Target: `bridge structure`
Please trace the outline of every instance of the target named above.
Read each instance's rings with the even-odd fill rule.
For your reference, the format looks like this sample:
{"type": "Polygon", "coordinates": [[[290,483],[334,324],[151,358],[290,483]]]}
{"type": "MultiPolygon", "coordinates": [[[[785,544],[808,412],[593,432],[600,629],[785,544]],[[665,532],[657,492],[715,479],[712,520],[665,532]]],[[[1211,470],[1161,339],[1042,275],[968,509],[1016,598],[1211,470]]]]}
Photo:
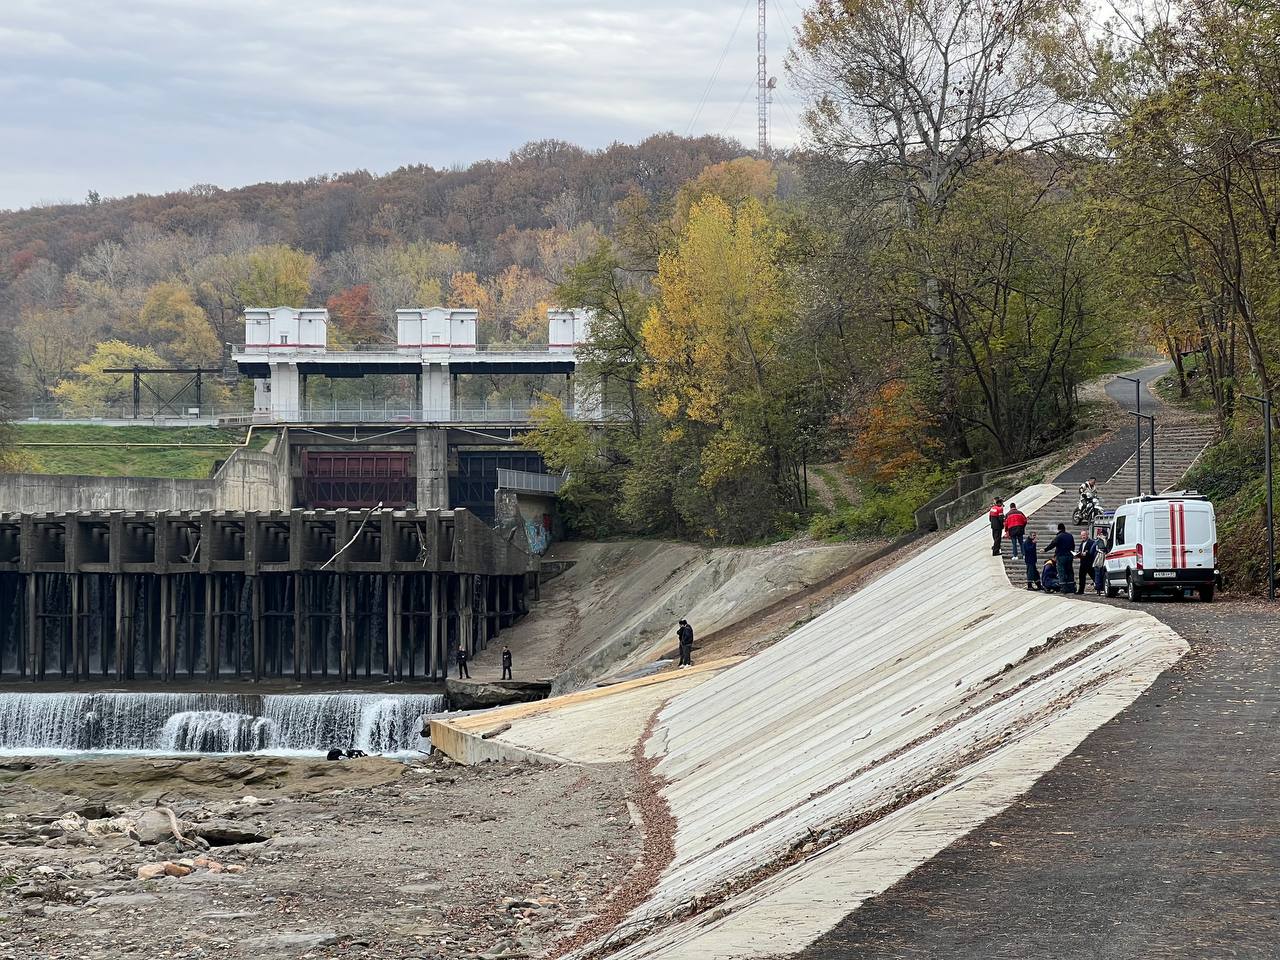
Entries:
{"type": "Polygon", "coordinates": [[[464,375],[564,375],[569,383],[570,409],[579,418],[598,419],[604,415],[598,387],[578,378],[578,352],[589,334],[591,315],[584,309],[548,310],[548,344],[478,344],[476,330],[477,310],[438,307],[396,310],[397,342],[335,349],[329,345],[327,309],[248,308],[245,313],[245,345],[234,348],[233,360],[241,374],[254,379],[254,423],[397,422],[525,426],[529,411],[508,407],[459,403],[458,377],[464,375]],[[381,374],[413,376],[415,403],[395,408],[370,403],[343,407],[308,403],[307,378],[320,376],[345,380],[381,374]]]}

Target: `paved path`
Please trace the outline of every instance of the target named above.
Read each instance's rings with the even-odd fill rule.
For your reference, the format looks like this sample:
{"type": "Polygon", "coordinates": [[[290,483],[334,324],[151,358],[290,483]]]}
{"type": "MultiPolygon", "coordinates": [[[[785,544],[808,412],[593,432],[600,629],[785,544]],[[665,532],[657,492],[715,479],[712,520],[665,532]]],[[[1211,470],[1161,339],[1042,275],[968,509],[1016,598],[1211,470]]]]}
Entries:
{"type": "MultiPolygon", "coordinates": [[[[1116,719],[1095,731],[1067,760],[1037,782],[1022,799],[846,918],[836,928],[798,955],[809,960],[945,957],[949,960],[1280,957],[1280,696],[1280,611],[1242,603],[1152,600],[1140,607],[1178,631],[1193,649],[1116,719]]],[[[1057,481],[1063,487],[1076,472],[1104,476],[1104,459],[1113,456],[1105,444],[1057,481]]],[[[1048,515],[1075,496],[1070,490],[1044,508],[1048,515]]],[[[1075,602],[1126,605],[1089,596],[1075,602]]]]}

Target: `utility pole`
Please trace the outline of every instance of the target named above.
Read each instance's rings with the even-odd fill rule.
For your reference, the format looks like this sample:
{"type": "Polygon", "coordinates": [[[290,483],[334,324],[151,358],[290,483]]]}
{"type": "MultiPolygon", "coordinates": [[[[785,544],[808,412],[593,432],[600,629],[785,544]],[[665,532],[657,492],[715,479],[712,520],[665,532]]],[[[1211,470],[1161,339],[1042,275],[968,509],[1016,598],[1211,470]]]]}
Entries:
{"type": "Polygon", "coordinates": [[[1276,566],[1272,450],[1272,400],[1268,397],[1261,397],[1239,394],[1243,398],[1259,404],[1262,409],[1264,428],[1264,456],[1265,468],[1267,535],[1267,583],[1269,600],[1274,602],[1276,598],[1276,566]]]}
{"type": "Polygon", "coordinates": [[[769,148],[768,114],[769,84],[767,75],[766,28],[766,13],[768,0],[758,0],[757,68],[758,152],[763,156],[767,156],[769,148]]]}
{"type": "MultiPolygon", "coordinates": [[[[1141,395],[1142,383],[1140,379],[1126,376],[1117,376],[1117,379],[1133,383],[1135,387],[1135,408],[1133,412],[1135,416],[1136,432],[1135,466],[1136,470],[1136,496],[1141,499],[1142,493],[1142,430],[1141,395]]],[[[1154,483],[1154,473],[1152,478],[1154,483]]]]}

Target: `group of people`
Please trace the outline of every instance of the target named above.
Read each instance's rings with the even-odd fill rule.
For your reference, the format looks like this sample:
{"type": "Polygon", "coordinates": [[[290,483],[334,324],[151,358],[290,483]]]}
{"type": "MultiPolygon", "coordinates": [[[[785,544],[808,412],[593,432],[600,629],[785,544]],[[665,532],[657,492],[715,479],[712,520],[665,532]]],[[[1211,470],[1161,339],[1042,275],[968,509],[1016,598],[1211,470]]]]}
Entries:
{"type": "MultiPolygon", "coordinates": [[[[1099,596],[1106,592],[1106,573],[1105,566],[1106,542],[1103,537],[1081,529],[1078,538],[1072,535],[1063,523],[1057,524],[1057,533],[1048,546],[1043,566],[1039,566],[1039,547],[1036,534],[1026,532],[1027,516],[1011,501],[1006,508],[1002,498],[996,497],[988,513],[993,538],[992,555],[1001,556],[1002,540],[1006,535],[1010,541],[1013,558],[1025,560],[1027,590],[1083,594],[1090,586],[1099,596]],[[1078,580],[1075,568],[1078,560],[1078,580]]],[[[1081,497],[1092,492],[1097,482],[1091,478],[1082,488],[1081,497]]]]}
{"type": "MultiPolygon", "coordinates": [[[[456,652],[456,660],[458,672],[458,679],[470,679],[467,653],[465,647],[460,645],[456,652]]],[[[506,680],[512,679],[512,670],[513,660],[512,653],[509,647],[504,644],[501,655],[502,675],[501,679],[506,680]]]]}

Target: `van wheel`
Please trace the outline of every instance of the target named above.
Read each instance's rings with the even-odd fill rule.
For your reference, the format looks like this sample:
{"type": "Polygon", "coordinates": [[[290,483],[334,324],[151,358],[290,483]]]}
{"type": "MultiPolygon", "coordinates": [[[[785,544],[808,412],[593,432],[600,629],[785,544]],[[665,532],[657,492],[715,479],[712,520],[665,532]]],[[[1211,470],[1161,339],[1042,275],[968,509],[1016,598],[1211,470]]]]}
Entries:
{"type": "Polygon", "coordinates": [[[1213,600],[1215,593],[1215,587],[1212,583],[1199,588],[1199,594],[1201,601],[1210,602],[1213,600]]]}
{"type": "Polygon", "coordinates": [[[1142,597],[1142,591],[1136,582],[1133,571],[1128,571],[1126,579],[1127,598],[1130,602],[1139,602],[1142,597]]]}

